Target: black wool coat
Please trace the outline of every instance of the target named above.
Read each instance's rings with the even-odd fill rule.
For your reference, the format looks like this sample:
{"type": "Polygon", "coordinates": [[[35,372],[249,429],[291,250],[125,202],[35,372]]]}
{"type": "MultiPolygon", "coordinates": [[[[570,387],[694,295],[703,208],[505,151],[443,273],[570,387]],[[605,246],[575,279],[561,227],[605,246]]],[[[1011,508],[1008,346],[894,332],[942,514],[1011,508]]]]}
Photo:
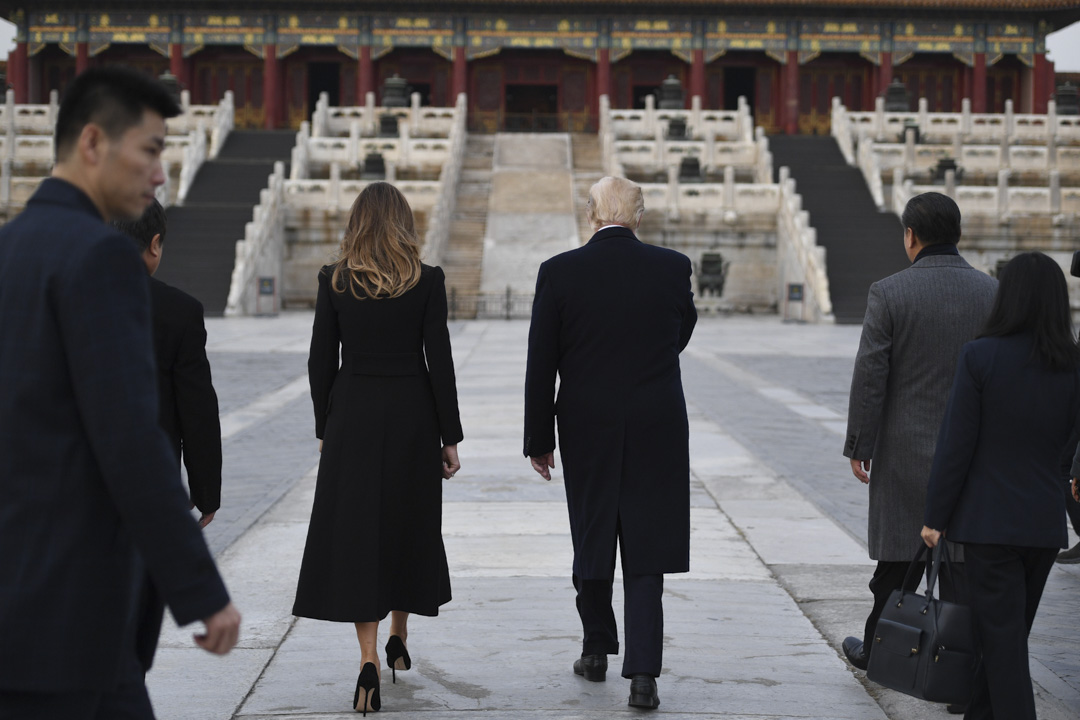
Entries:
{"type": "Polygon", "coordinates": [[[638,574],[682,572],[689,570],[689,472],[688,423],[678,356],[688,342],[697,318],[690,285],[691,265],[686,255],[640,242],[628,228],[616,227],[599,230],[585,246],[553,257],[540,266],[530,328],[525,397],[525,456],[536,457],[556,449],[556,419],[575,555],[574,573],[584,580],[612,578],[617,535],[620,539],[624,572],[638,574]],[[561,384],[555,398],[556,374],[561,384]]]}
{"type": "Polygon", "coordinates": [[[314,501],[293,611],[298,616],[341,622],[379,621],[394,609],[433,617],[451,597],[448,566],[441,534],[442,447],[462,440],[453,360],[448,330],[444,271],[425,265],[417,285],[396,299],[357,299],[348,289],[342,294],[331,289],[332,266],[321,270],[309,361],[309,373],[317,437],[324,439],[314,501]]]}

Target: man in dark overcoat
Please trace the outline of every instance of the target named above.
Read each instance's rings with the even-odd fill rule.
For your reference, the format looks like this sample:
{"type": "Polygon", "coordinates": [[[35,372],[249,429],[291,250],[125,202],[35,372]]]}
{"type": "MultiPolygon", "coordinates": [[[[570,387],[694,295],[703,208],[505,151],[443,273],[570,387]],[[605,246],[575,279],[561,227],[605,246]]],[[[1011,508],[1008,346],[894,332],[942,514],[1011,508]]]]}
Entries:
{"type": "Polygon", "coordinates": [[[0,717],[78,720],[149,720],[153,717],[135,647],[140,595],[148,572],[180,626],[202,619],[207,631],[195,639],[206,650],[224,654],[236,644],[240,622],[189,507],[172,451],[159,423],[146,271],[132,242],[106,223],[114,218],[138,218],[164,180],[160,156],[165,142],[165,119],[180,112],[165,88],[139,71],[96,67],[79,76],[68,88],[55,125],[56,164],[22,212],[0,230],[0,505],[0,717]]]}
{"type": "MultiPolygon", "coordinates": [[[[211,371],[205,348],[207,338],[203,306],[196,298],[153,277],[161,262],[167,227],[166,212],[156,198],[138,220],[114,220],[113,226],[135,241],[150,278],[150,293],[154,346],[157,363],[159,398],[159,420],[169,439],[178,464],[182,460],[186,469],[191,504],[200,511],[199,525],[204,528],[211,522],[220,506],[222,455],[218,402],[211,378],[211,371]]],[[[150,669],[156,649],[164,610],[159,594],[148,579],[144,601],[144,616],[138,629],[137,649],[140,661],[146,670],[150,669]]]]}
{"type": "MultiPolygon", "coordinates": [[[[965,262],[956,248],[961,235],[961,214],[955,202],[946,195],[930,192],[913,197],[902,212],[903,242],[912,266],[871,285],[850,391],[846,442],[843,451],[857,480],[869,485],[868,551],[877,564],[869,586],[875,602],[864,626],[863,638],[847,637],[842,644],[843,653],[854,666],[866,670],[876,623],[892,591],[903,584],[905,573],[920,546],[927,487],[938,434],[960,351],[965,343],[975,338],[989,315],[998,282],[965,262]]],[[[949,595],[951,589],[943,576],[942,595],[949,595]]]]}
{"type": "Polygon", "coordinates": [[[626,650],[621,674],[632,681],[629,705],[654,709],[659,704],[655,679],[661,672],[663,632],[662,602],[663,574],[689,570],[689,474],[688,423],[678,356],[689,340],[697,318],[691,288],[689,258],[675,251],[642,243],[634,234],[645,210],[640,187],[623,178],[604,177],[591,188],[586,214],[596,232],[584,246],[549,259],[539,268],[530,331],[526,379],[524,453],[546,480],[554,466],[555,426],[557,421],[574,554],[573,578],[584,635],[582,657],[574,663],[574,671],[589,680],[605,680],[608,654],[618,654],[620,645],[611,604],[616,548],[620,548],[624,589],[626,650]],[[555,400],[556,374],[561,384],[555,400]]]}

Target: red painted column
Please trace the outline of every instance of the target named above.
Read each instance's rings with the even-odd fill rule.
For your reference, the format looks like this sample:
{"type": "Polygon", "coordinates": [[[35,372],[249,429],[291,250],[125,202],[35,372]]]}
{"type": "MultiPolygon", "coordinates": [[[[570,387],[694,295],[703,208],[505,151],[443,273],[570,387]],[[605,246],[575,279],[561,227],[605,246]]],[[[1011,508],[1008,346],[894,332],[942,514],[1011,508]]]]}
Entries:
{"type": "Polygon", "coordinates": [[[170,65],[170,71],[173,76],[176,77],[182,89],[189,89],[186,64],[183,55],[183,46],[179,43],[172,43],[169,45],[170,65]]]}
{"type": "Polygon", "coordinates": [[[878,94],[882,94],[891,83],[893,79],[893,75],[892,52],[881,52],[881,64],[879,70],[879,89],[878,94]]]}
{"type": "Polygon", "coordinates": [[[971,95],[972,103],[972,112],[977,113],[983,113],[987,112],[986,80],[987,80],[986,67],[986,58],[985,53],[974,53],[974,65],[972,75],[972,91],[971,95]]]}
{"type": "Polygon", "coordinates": [[[1047,89],[1049,96],[1055,96],[1057,87],[1056,82],[1056,67],[1054,61],[1046,60],[1047,77],[1047,89]]]}
{"type": "Polygon", "coordinates": [[[787,61],[782,70],[784,125],[785,133],[791,135],[798,134],[798,116],[799,108],[798,85],[798,52],[793,50],[787,52],[787,61]]]}
{"type": "Polygon", "coordinates": [[[80,74],[89,68],[89,63],[88,42],[76,42],[76,74],[80,74]]]}
{"type": "Polygon", "coordinates": [[[375,92],[374,66],[371,55],[371,47],[368,45],[360,45],[359,50],[357,81],[357,104],[363,106],[366,102],[366,96],[368,92],[375,92]]]}
{"type": "Polygon", "coordinates": [[[265,112],[265,129],[275,129],[279,127],[282,102],[281,98],[280,63],[276,56],[276,45],[272,44],[264,46],[263,97],[265,112]]]}
{"type": "Polygon", "coordinates": [[[1045,53],[1035,53],[1034,57],[1033,88],[1033,95],[1032,112],[1036,114],[1043,114],[1047,112],[1049,96],[1051,92],[1050,86],[1053,84],[1048,82],[1047,63],[1045,53]]]}
{"type": "Polygon", "coordinates": [[[467,82],[467,68],[466,51],[465,47],[453,47],[453,63],[452,94],[451,103],[456,104],[458,95],[464,93],[468,93],[467,82]]]}
{"type": "Polygon", "coordinates": [[[701,98],[703,108],[706,103],[706,88],[705,73],[704,50],[699,49],[691,50],[692,54],[692,61],[690,71],[690,88],[689,97],[686,97],[687,107],[690,107],[691,98],[696,95],[701,98]]]}
{"type": "Polygon", "coordinates": [[[597,74],[596,85],[597,107],[599,106],[599,97],[603,95],[608,95],[610,104],[614,105],[614,99],[611,94],[611,73],[610,48],[599,48],[598,53],[597,74]]]}
{"type": "Polygon", "coordinates": [[[19,42],[9,56],[7,71],[7,79],[14,91],[16,103],[24,103],[28,102],[29,93],[28,50],[25,42],[19,42]]]}

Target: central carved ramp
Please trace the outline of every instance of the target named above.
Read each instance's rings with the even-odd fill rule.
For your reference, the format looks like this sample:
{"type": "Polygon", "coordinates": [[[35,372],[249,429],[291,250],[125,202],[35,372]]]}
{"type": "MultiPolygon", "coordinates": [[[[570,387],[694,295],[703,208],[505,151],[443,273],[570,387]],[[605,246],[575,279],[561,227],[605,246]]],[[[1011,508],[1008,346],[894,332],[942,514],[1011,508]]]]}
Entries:
{"type": "MultiPolygon", "coordinates": [[[[538,265],[551,256],[578,246],[579,238],[574,207],[574,181],[570,137],[565,134],[507,134],[496,135],[480,291],[486,295],[508,294],[527,295],[533,293],[538,265]]],[[[514,314],[527,314],[528,307],[514,308],[514,314]]],[[[502,314],[506,309],[501,307],[488,314],[502,314]]]]}

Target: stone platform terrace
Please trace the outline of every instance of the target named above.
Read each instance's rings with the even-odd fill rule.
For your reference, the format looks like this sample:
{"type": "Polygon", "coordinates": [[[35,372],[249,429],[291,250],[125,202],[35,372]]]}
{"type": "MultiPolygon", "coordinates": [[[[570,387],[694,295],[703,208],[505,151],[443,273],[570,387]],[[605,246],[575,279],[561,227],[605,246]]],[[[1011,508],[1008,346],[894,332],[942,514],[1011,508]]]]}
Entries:
{"type": "MultiPolygon", "coordinates": [[[[851,368],[860,332],[857,326],[785,325],[774,317],[703,318],[683,358],[683,373],[691,420],[692,572],[668,577],[665,586],[665,654],[658,715],[677,718],[918,720],[950,717],[943,709],[877,687],[847,665],[837,650],[844,635],[858,634],[870,603],[866,584],[872,567],[865,553],[866,490],[851,475],[840,453],[851,368]]],[[[603,718],[640,714],[626,705],[628,682],[618,677],[618,656],[605,684],[589,683],[570,672],[581,638],[569,575],[571,551],[560,473],[545,484],[521,456],[520,426],[527,321],[478,321],[451,325],[466,439],[460,447],[464,469],[445,485],[444,532],[455,597],[438,618],[413,618],[409,640],[414,669],[382,684],[383,715],[424,720],[455,718],[603,718]]],[[[190,629],[166,628],[149,684],[160,720],[318,720],[354,717],[350,704],[360,659],[352,626],[295,619],[290,612],[319,458],[305,376],[311,313],[289,313],[276,318],[209,319],[210,355],[223,418],[225,477],[223,507],[206,533],[245,621],[240,646],[224,659],[194,649],[190,629]]],[[[1055,567],[1031,639],[1040,719],[1059,720],[1080,716],[1080,630],[1075,610],[1080,591],[1080,566],[1055,567]]]]}

